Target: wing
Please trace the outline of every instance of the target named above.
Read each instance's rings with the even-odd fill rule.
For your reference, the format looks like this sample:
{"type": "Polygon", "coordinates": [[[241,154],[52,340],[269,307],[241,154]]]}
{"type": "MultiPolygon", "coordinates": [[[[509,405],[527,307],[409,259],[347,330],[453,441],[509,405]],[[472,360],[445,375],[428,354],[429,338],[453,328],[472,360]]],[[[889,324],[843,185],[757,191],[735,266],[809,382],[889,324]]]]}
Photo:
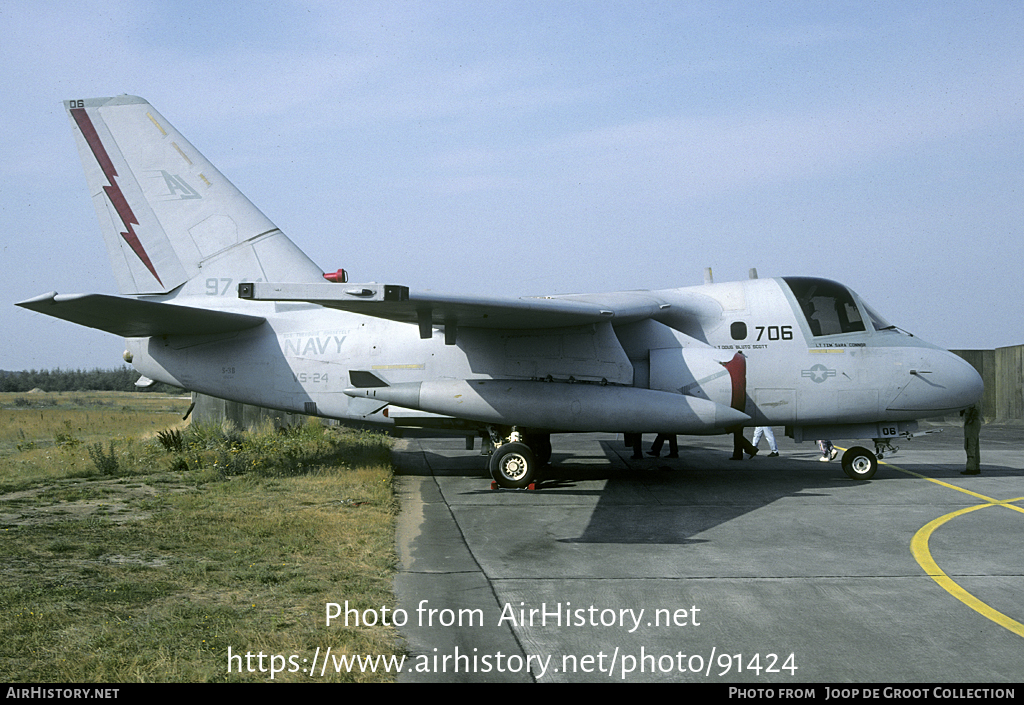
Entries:
{"type": "Polygon", "coordinates": [[[516,330],[559,328],[609,321],[624,323],[650,318],[668,309],[671,305],[653,292],[642,291],[592,295],[572,295],[552,297],[484,297],[409,291],[408,287],[382,284],[280,283],[257,282],[240,284],[239,297],[253,300],[306,302],[341,310],[418,325],[421,337],[430,338],[433,326],[444,326],[448,337],[454,338],[454,330],[459,327],[516,330]]]}
{"type": "Polygon", "coordinates": [[[260,325],[266,319],[256,316],[102,294],[80,294],[62,295],[52,292],[15,304],[21,307],[68,321],[125,337],[184,334],[197,335],[240,331],[260,325]]]}

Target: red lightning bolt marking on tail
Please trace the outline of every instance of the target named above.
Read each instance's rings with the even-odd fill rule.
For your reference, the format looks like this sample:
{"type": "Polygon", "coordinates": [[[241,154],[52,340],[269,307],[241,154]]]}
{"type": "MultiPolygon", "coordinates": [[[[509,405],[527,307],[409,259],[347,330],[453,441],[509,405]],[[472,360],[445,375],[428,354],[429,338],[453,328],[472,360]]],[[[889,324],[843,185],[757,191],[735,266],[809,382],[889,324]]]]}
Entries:
{"type": "Polygon", "coordinates": [[[120,234],[147,268],[162,286],[162,282],[145,250],[133,229],[133,225],[138,225],[138,221],[116,181],[117,173],[85,109],[76,107],[70,111],[110,185],[103,187],[111,203],[123,222],[127,231],[120,234]]]}

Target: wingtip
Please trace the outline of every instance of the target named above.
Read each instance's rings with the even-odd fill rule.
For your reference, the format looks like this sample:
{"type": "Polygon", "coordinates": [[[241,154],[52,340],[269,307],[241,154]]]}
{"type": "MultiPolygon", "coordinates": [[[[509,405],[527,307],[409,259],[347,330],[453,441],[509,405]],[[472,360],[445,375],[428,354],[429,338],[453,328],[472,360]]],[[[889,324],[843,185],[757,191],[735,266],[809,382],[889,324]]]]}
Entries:
{"type": "Polygon", "coordinates": [[[16,302],[14,305],[25,308],[30,308],[37,305],[55,300],[58,294],[55,290],[20,302],[16,302]]]}

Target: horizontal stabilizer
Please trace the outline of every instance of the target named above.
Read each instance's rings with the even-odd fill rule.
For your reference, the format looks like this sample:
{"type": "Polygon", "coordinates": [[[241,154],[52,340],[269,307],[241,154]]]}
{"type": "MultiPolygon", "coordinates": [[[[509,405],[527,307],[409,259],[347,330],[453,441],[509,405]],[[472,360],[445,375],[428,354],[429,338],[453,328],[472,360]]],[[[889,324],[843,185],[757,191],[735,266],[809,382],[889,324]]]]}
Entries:
{"type": "Polygon", "coordinates": [[[15,304],[21,307],[68,321],[125,337],[144,337],[160,335],[199,335],[240,331],[255,327],[264,322],[262,317],[103,294],[78,294],[62,295],[52,292],[15,304]]]}

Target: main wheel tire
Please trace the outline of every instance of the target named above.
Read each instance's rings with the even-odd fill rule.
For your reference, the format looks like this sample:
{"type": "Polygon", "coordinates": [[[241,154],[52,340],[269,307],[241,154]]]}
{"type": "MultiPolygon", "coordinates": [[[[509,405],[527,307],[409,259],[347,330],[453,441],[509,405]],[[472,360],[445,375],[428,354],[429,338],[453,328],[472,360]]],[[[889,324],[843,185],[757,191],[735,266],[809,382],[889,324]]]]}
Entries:
{"type": "Polygon", "coordinates": [[[852,479],[860,481],[871,479],[877,471],[878,465],[878,460],[874,453],[865,448],[856,446],[849,449],[843,454],[841,462],[844,472],[852,479]]]}
{"type": "Polygon", "coordinates": [[[522,489],[528,487],[535,479],[538,464],[532,451],[525,443],[515,442],[505,444],[494,451],[489,462],[489,468],[492,478],[500,487],[522,489]]]}

